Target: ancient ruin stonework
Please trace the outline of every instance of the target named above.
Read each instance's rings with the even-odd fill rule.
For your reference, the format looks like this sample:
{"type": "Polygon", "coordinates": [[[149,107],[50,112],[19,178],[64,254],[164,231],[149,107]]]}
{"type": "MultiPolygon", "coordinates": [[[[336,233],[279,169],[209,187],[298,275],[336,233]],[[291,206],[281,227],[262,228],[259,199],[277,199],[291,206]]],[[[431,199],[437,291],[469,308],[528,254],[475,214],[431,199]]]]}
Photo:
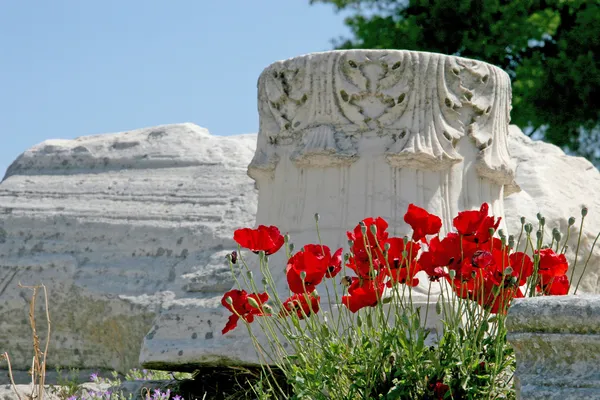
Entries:
{"type": "MultiPolygon", "coordinates": [[[[495,215],[504,216],[503,197],[518,190],[507,144],[511,92],[508,74],[493,66],[477,61],[431,53],[379,50],[375,51],[354,50],[310,54],[271,64],[261,75],[258,84],[258,104],[260,123],[256,152],[247,172],[256,181],[259,191],[256,224],[273,225],[290,234],[297,248],[317,240],[314,215],[320,213],[320,232],[323,243],[333,248],[348,246],[345,232],[367,216],[382,216],[390,223],[389,232],[400,235],[411,232],[402,217],[411,202],[441,217],[446,230],[459,210],[477,208],[484,202],[489,203],[495,215]]],[[[258,359],[246,330],[240,329],[223,336],[219,332],[230,314],[222,307],[201,309],[190,307],[163,312],[144,342],[140,359],[147,367],[178,368],[205,363],[256,363],[258,359]]],[[[281,252],[270,257],[271,270],[280,296],[286,296],[285,255],[281,252]]],[[[422,285],[414,289],[413,302],[423,306],[427,301],[427,279],[422,279],[422,285]]],[[[252,265],[254,276],[260,276],[258,265],[252,265]]]]}

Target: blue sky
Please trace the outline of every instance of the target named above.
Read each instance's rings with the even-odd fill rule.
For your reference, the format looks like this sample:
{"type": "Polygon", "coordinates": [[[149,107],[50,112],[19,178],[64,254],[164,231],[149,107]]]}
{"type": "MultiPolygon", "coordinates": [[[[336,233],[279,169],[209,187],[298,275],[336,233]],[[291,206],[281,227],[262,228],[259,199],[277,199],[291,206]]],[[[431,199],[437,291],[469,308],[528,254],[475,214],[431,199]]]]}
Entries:
{"type": "Polygon", "coordinates": [[[350,35],[343,23],[344,15],[335,13],[332,7],[319,4],[310,6],[308,0],[89,0],[52,0],[48,1],[0,0],[0,179],[11,162],[26,149],[47,139],[68,138],[92,134],[115,132],[169,123],[192,122],[209,129],[213,134],[225,135],[255,132],[259,129],[256,105],[256,81],[261,71],[272,62],[306,53],[332,49],[331,38],[350,35]]]}

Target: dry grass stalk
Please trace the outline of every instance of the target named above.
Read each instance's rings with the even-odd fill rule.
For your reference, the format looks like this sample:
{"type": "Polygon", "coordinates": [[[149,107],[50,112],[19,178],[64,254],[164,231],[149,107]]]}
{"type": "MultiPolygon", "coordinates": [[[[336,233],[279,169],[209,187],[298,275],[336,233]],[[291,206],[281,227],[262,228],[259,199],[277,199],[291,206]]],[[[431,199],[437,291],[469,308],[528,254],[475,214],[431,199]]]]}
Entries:
{"type": "Polygon", "coordinates": [[[9,375],[11,382],[12,388],[19,400],[22,400],[20,394],[17,389],[15,384],[11,365],[10,358],[7,352],[2,353],[4,354],[0,354],[0,360],[5,359],[6,359],[8,366],[9,375]]]}
{"type": "Polygon", "coordinates": [[[34,353],[31,372],[32,378],[32,390],[30,398],[38,400],[43,400],[45,392],[45,386],[46,364],[51,331],[51,324],[49,312],[47,291],[45,285],[42,284],[34,286],[24,286],[19,283],[19,287],[29,289],[33,291],[29,312],[29,319],[32,330],[34,353]],[[38,290],[43,289],[44,295],[46,319],[47,323],[47,331],[45,344],[43,353],[40,348],[40,342],[36,327],[35,312],[35,307],[38,290]]]}

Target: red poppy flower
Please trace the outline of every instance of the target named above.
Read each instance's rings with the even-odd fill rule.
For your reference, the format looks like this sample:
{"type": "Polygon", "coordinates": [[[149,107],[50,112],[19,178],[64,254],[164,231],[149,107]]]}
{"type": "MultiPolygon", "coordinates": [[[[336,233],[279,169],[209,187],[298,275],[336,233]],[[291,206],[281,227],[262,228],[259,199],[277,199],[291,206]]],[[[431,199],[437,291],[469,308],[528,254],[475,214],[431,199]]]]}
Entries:
{"type": "Polygon", "coordinates": [[[542,276],[540,282],[537,286],[537,290],[544,293],[546,295],[568,295],[570,286],[569,280],[566,274],[564,275],[550,278],[549,282],[545,284],[543,281],[544,278],[542,276]]]}
{"type": "Polygon", "coordinates": [[[351,269],[360,277],[366,279],[371,279],[373,274],[376,274],[380,270],[381,264],[380,260],[378,258],[378,254],[372,252],[370,257],[366,250],[358,248],[354,250],[352,255],[349,258],[346,266],[351,269]]]}
{"type": "Polygon", "coordinates": [[[268,293],[249,294],[244,290],[238,290],[234,289],[225,293],[221,301],[222,305],[232,312],[232,314],[222,332],[224,334],[235,328],[240,317],[248,323],[252,323],[254,320],[254,316],[262,316],[267,315],[263,307],[269,298],[268,293]],[[231,305],[228,301],[229,297],[231,300],[231,305]],[[258,308],[254,306],[258,304],[258,308]]]}
{"type": "Polygon", "coordinates": [[[309,316],[314,313],[316,314],[319,310],[320,297],[314,292],[309,294],[305,293],[301,294],[294,294],[282,303],[283,307],[279,315],[283,317],[291,315],[290,313],[296,312],[297,317],[303,320],[305,316],[309,316]]]}
{"type": "Polygon", "coordinates": [[[451,269],[455,271],[455,276],[452,284],[459,288],[462,290],[466,289],[471,292],[474,291],[480,287],[485,279],[491,279],[492,271],[474,266],[471,259],[465,258],[460,265],[456,265],[451,269]]]}
{"type": "Polygon", "coordinates": [[[347,232],[348,239],[353,241],[355,245],[364,246],[366,241],[366,246],[372,247],[376,247],[378,243],[388,238],[388,233],[386,232],[388,224],[383,218],[379,217],[375,218],[370,217],[364,219],[356,226],[352,232],[347,232]],[[363,224],[366,228],[366,240],[362,232],[362,228],[363,224]],[[371,226],[376,226],[376,236],[371,231],[371,226]]]}
{"type": "Polygon", "coordinates": [[[430,281],[435,282],[439,281],[441,277],[442,278],[447,276],[447,272],[445,271],[443,267],[437,264],[433,252],[423,252],[420,257],[418,261],[419,266],[419,270],[425,271],[428,276],[430,281]]]}
{"type": "Polygon", "coordinates": [[[331,255],[329,247],[315,244],[308,244],[300,251],[292,256],[288,261],[286,269],[286,277],[290,290],[294,293],[312,292],[319,283],[321,283],[331,264],[331,255]],[[303,281],[301,275],[306,274],[303,281]]]}
{"type": "Polygon", "coordinates": [[[483,283],[475,286],[475,289],[470,294],[470,299],[475,301],[491,313],[494,314],[506,314],[509,306],[513,298],[520,298],[524,297],[522,291],[517,287],[513,287],[497,286],[494,279],[484,279],[483,283]]]}
{"type": "Polygon", "coordinates": [[[425,209],[418,207],[413,204],[409,204],[407,212],[404,216],[404,221],[412,227],[413,231],[412,240],[416,242],[422,239],[427,235],[431,235],[438,234],[442,226],[441,220],[438,216],[428,213],[425,209]]]}
{"type": "Polygon", "coordinates": [[[532,261],[530,257],[526,254],[522,252],[515,252],[509,256],[510,264],[513,271],[512,275],[518,279],[518,286],[521,286],[525,284],[528,278],[532,275],[534,266],[532,261]]]}
{"type": "Polygon", "coordinates": [[[385,241],[384,245],[388,245],[387,256],[387,267],[383,269],[383,273],[392,279],[388,282],[388,288],[397,283],[406,284],[413,287],[418,285],[419,281],[415,276],[419,270],[419,266],[415,260],[420,250],[420,245],[410,240],[405,246],[403,238],[390,238],[385,241]]]}
{"type": "Polygon", "coordinates": [[[479,211],[473,210],[459,212],[458,216],[453,219],[453,224],[459,233],[465,240],[477,243],[486,243],[491,237],[489,230],[492,228],[496,230],[500,224],[501,218],[496,219],[492,216],[488,216],[489,207],[487,203],[483,203],[479,211]]]}
{"type": "Polygon", "coordinates": [[[383,280],[379,276],[375,279],[362,279],[355,277],[351,277],[352,281],[348,289],[348,295],[342,296],[342,302],[350,311],[354,313],[365,307],[372,307],[376,306],[384,291],[384,285],[383,280]]]}
{"type": "Polygon", "coordinates": [[[463,258],[467,258],[474,253],[477,248],[476,244],[462,240],[459,234],[455,233],[450,233],[440,241],[434,238],[430,241],[429,248],[434,254],[436,262],[441,266],[447,266],[451,269],[461,264],[463,258]]]}
{"type": "Polygon", "coordinates": [[[343,249],[339,248],[331,257],[329,264],[327,268],[325,276],[328,278],[332,278],[336,276],[341,271],[342,267],[342,261],[343,249]]]}
{"type": "Polygon", "coordinates": [[[557,254],[550,248],[548,248],[539,250],[539,262],[538,271],[539,275],[545,278],[550,278],[565,275],[568,269],[568,263],[564,254],[557,254]]]}
{"type": "Polygon", "coordinates": [[[257,229],[245,228],[239,229],[234,232],[234,239],[240,246],[248,249],[256,253],[263,251],[268,255],[275,253],[284,245],[284,238],[277,227],[260,225],[257,229]]]}
{"type": "Polygon", "coordinates": [[[432,387],[434,394],[437,398],[437,400],[443,400],[446,394],[450,389],[450,387],[442,382],[439,382],[439,381],[432,385],[432,387]]]}

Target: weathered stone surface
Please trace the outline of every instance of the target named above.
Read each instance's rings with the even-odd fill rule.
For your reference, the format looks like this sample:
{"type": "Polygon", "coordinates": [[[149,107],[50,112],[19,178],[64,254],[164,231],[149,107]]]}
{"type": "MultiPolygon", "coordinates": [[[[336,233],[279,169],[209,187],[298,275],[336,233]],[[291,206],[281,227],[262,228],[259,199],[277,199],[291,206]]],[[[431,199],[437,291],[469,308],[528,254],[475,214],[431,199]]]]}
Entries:
{"type": "Polygon", "coordinates": [[[526,400],[583,400],[600,398],[600,318],[600,296],[593,295],[575,296],[547,296],[515,300],[509,311],[507,320],[508,340],[515,350],[517,369],[515,373],[517,394],[517,399],[526,400]]]}
{"type": "MultiPolygon", "coordinates": [[[[569,217],[573,216],[578,220],[571,230],[567,255],[572,267],[575,259],[574,255],[580,230],[581,214],[581,206],[587,206],[590,210],[584,222],[579,255],[575,272],[574,284],[577,284],[588,256],[592,250],[593,243],[600,230],[600,172],[586,159],[567,155],[556,146],[540,141],[535,141],[524,135],[517,126],[511,125],[509,131],[509,151],[516,163],[516,180],[522,191],[511,195],[505,199],[505,209],[509,233],[518,235],[521,227],[520,219],[522,215],[537,228],[538,222],[536,215],[539,211],[546,219],[546,237],[550,242],[552,229],[556,227],[566,235],[569,217]]],[[[593,293],[600,293],[600,244],[599,242],[585,272],[578,292],[593,293]]]]}
{"type": "MultiPolygon", "coordinates": [[[[49,290],[52,330],[48,363],[81,368],[113,368],[121,370],[137,366],[141,341],[158,312],[175,304],[190,302],[202,305],[232,286],[233,282],[224,255],[233,248],[232,233],[235,227],[253,225],[256,208],[256,195],[253,182],[246,176],[246,169],[255,149],[255,135],[224,137],[211,136],[208,131],[193,124],[181,124],[156,127],[115,134],[82,137],[74,140],[49,140],[26,151],[10,167],[0,186],[0,348],[9,352],[15,369],[27,369],[31,364],[32,348],[27,303],[31,293],[17,284],[31,285],[43,282],[49,290]]],[[[42,313],[37,313],[40,336],[45,334],[45,319],[42,313]]]]}
{"type": "MultiPolygon", "coordinates": [[[[411,232],[403,217],[410,202],[440,216],[446,230],[452,226],[452,220],[460,210],[474,208],[488,202],[495,215],[504,217],[504,195],[519,189],[514,182],[514,166],[509,157],[507,139],[510,104],[510,79],[504,71],[483,62],[431,53],[390,50],[353,50],[309,54],[272,64],[261,74],[258,84],[258,105],[260,121],[256,152],[247,172],[257,183],[259,190],[256,224],[273,225],[290,234],[297,249],[317,240],[314,215],[320,213],[319,227],[321,240],[333,249],[347,246],[346,232],[367,216],[382,216],[389,222],[389,233],[400,236],[411,232]]],[[[175,367],[206,363],[255,363],[259,361],[246,329],[238,329],[224,336],[219,333],[230,313],[222,307],[200,309],[173,309],[162,314],[144,342],[140,359],[147,367],[175,367]]],[[[285,275],[285,251],[268,257],[278,296],[284,298],[289,291],[285,275]]],[[[422,305],[427,302],[430,285],[421,272],[421,282],[412,292],[412,303],[422,305]]],[[[254,276],[260,279],[261,270],[255,261],[249,264],[254,276]]],[[[433,285],[430,293],[436,301],[440,286],[433,285]]],[[[437,314],[432,314],[431,325],[435,327],[437,314]]]]}

